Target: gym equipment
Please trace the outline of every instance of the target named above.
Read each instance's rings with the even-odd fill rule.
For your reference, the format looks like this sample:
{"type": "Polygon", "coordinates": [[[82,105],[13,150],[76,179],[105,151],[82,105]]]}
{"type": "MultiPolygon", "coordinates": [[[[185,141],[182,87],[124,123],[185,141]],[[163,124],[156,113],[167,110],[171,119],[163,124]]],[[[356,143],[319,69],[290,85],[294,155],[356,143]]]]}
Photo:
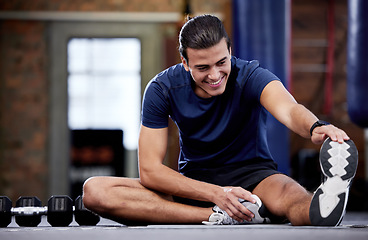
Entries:
{"type": "Polygon", "coordinates": [[[100,217],[96,214],[85,208],[84,203],[83,205],[82,197],[80,196],[78,196],[75,201],[75,210],[74,215],[75,213],[75,221],[80,225],[92,226],[97,225],[97,224],[100,220],[100,217]]]}
{"type": "Polygon", "coordinates": [[[52,196],[48,201],[48,205],[47,220],[50,224],[52,226],[67,226],[72,222],[73,218],[73,204],[72,199],[68,196],[52,196]]]}
{"type": "Polygon", "coordinates": [[[16,202],[16,208],[12,209],[11,212],[14,216],[15,214],[15,219],[16,223],[20,226],[29,227],[34,227],[38,225],[41,221],[41,215],[45,214],[47,210],[46,208],[42,207],[41,206],[41,201],[36,197],[20,197],[16,202]]]}
{"type": "Polygon", "coordinates": [[[51,197],[48,201],[48,205],[44,207],[41,206],[41,201],[36,197],[20,197],[16,202],[16,207],[12,209],[12,202],[7,196],[0,196],[0,227],[7,227],[11,222],[11,217],[15,215],[15,220],[18,225],[24,227],[35,227],[40,224],[42,215],[47,215],[47,220],[50,225],[54,227],[58,227],[69,226],[73,219],[73,213],[74,211],[76,220],[79,225],[88,225],[90,226],[95,225],[100,221],[100,217],[96,214],[85,208],[82,201],[82,197],[80,195],[76,200],[76,205],[74,208],[72,199],[68,196],[64,195],[57,195],[51,197]]]}
{"type": "Polygon", "coordinates": [[[347,50],[347,93],[348,113],[352,122],[363,128],[368,128],[368,93],[367,95],[368,87],[368,81],[366,80],[368,76],[367,66],[368,56],[368,49],[367,45],[368,37],[368,27],[367,25],[368,17],[366,13],[368,9],[368,2],[363,0],[357,0],[353,1],[348,1],[348,28],[347,37],[348,41],[347,50]]]}
{"type": "Polygon", "coordinates": [[[5,227],[9,225],[11,221],[11,213],[12,203],[10,199],[8,197],[4,196],[2,197],[0,197],[0,227],[5,227]]]}

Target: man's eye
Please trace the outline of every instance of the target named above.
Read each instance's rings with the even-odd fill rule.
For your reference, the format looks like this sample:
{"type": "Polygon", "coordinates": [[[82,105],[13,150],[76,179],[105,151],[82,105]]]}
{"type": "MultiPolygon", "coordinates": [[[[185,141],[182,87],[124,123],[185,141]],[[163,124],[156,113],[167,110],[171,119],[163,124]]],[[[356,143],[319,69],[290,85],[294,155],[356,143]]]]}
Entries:
{"type": "Polygon", "coordinates": [[[225,64],[225,61],[222,61],[217,64],[221,65],[225,64]]]}

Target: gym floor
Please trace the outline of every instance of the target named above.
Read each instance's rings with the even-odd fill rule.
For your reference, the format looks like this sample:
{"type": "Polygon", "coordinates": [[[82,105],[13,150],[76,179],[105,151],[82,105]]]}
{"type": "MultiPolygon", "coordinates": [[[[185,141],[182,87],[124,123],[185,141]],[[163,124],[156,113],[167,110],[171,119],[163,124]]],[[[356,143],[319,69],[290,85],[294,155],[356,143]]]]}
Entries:
{"type": "Polygon", "coordinates": [[[29,240],[58,239],[63,240],[80,239],[97,240],[119,239],[117,238],[125,239],[144,240],[148,239],[153,240],[194,240],[198,239],[202,240],[206,239],[217,240],[230,239],[285,240],[291,239],[296,240],[313,239],[317,240],[321,239],[325,240],[332,239],[334,240],[345,239],[353,240],[358,239],[368,240],[368,212],[348,212],[339,227],[308,227],[310,226],[297,227],[286,224],[275,225],[271,224],[222,226],[190,225],[152,225],[140,227],[128,227],[106,219],[101,219],[97,226],[78,226],[74,220],[69,227],[51,227],[47,222],[44,216],[41,223],[38,227],[29,228],[27,227],[18,227],[13,218],[11,225],[5,228],[0,228],[0,240],[14,239],[18,240],[25,239],[29,240]]]}

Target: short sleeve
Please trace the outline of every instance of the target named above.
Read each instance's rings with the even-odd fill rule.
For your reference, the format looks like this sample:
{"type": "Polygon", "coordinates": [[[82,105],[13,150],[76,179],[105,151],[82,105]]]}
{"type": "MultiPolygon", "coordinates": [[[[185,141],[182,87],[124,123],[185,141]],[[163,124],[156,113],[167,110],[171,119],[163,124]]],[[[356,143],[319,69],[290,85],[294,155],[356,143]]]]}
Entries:
{"type": "Polygon", "coordinates": [[[167,92],[164,86],[160,85],[157,79],[152,79],[146,88],[143,99],[142,110],[142,125],[151,128],[164,128],[168,126],[169,108],[167,97],[167,92]]]}
{"type": "Polygon", "coordinates": [[[259,100],[264,89],[270,82],[276,80],[280,81],[280,79],[278,77],[268,70],[260,67],[256,69],[256,70],[254,73],[254,81],[251,81],[252,88],[254,89],[254,93],[257,95],[255,97],[259,100]]]}
{"type": "Polygon", "coordinates": [[[249,62],[248,62],[247,66],[242,71],[242,76],[244,76],[242,81],[242,85],[245,84],[244,88],[243,88],[246,93],[246,96],[250,97],[259,101],[264,88],[272,81],[276,80],[280,81],[280,79],[274,74],[268,70],[261,67],[260,66],[258,61],[254,60],[249,62]]]}

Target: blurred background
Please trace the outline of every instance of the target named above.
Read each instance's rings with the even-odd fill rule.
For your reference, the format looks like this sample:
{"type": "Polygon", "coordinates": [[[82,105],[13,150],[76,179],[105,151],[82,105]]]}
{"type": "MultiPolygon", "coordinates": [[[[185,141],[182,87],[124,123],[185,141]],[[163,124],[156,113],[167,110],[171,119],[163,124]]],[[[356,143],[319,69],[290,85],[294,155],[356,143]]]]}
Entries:
{"type": "MultiPolygon", "coordinates": [[[[247,60],[256,59],[280,78],[299,103],[303,104],[320,118],[344,129],[354,141],[359,151],[359,167],[351,190],[348,211],[368,211],[368,159],[367,155],[368,99],[367,61],[368,53],[368,19],[361,13],[368,10],[367,1],[361,0],[89,0],[0,0],[0,195],[7,195],[14,201],[20,196],[37,196],[45,203],[52,194],[68,194],[74,198],[81,193],[83,183],[88,177],[102,175],[138,177],[137,142],[140,123],[141,99],[146,85],[158,72],[181,61],[178,52],[178,33],[187,14],[194,16],[206,13],[218,16],[223,22],[233,42],[233,55],[247,60]]],[[[319,147],[287,130],[270,116],[269,123],[269,140],[272,153],[279,165],[281,171],[291,176],[312,191],[319,185],[321,178],[318,160],[319,147]]],[[[178,148],[178,134],[174,124],[170,122],[169,143],[165,164],[175,169],[177,165],[178,148]]]]}

